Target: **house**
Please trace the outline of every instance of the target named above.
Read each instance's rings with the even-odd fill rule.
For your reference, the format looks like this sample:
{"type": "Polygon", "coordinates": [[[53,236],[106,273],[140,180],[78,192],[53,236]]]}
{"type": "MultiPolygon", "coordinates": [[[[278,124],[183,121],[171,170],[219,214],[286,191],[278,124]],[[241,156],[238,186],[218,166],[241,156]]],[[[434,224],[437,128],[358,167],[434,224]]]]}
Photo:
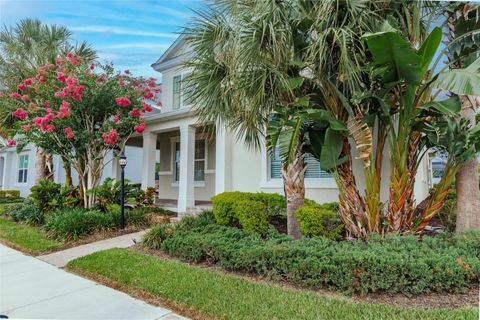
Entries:
{"type": "MultiPolygon", "coordinates": [[[[30,143],[18,154],[15,147],[0,147],[0,190],[20,190],[21,197],[26,197],[30,193],[30,189],[35,183],[36,146],[30,143]]],[[[61,158],[54,154],[52,163],[53,171],[53,180],[58,183],[65,183],[65,172],[61,158]]],[[[140,167],[134,165],[126,166],[125,173],[125,177],[134,183],[141,183],[141,171],[140,167]]],[[[142,154],[140,149],[133,147],[128,147],[124,150],[126,155],[131,163],[140,163],[142,154]]],[[[102,178],[102,180],[111,175],[114,170],[119,170],[109,153],[106,158],[107,163],[102,178]]],[[[73,184],[78,185],[78,177],[73,170],[72,175],[73,184]]],[[[2,141],[0,136],[0,146],[5,145],[5,141],[2,141]]]]}
{"type": "MultiPolygon", "coordinates": [[[[194,210],[195,206],[210,200],[213,195],[226,191],[271,192],[283,193],[283,182],[281,177],[279,156],[270,156],[264,147],[260,150],[251,150],[234,138],[235,134],[224,128],[216,128],[216,136],[208,137],[203,134],[203,124],[199,123],[193,112],[188,98],[183,94],[182,80],[190,71],[182,67],[183,61],[192,57],[193,53],[186,45],[184,37],[180,36],[151,67],[162,74],[162,101],[163,107],[161,113],[145,116],[147,127],[142,136],[132,138],[127,144],[143,148],[142,175],[142,188],[158,185],[158,199],[177,203],[179,213],[194,210]]],[[[338,200],[338,190],[334,178],[329,174],[320,170],[319,162],[307,154],[306,189],[306,197],[319,202],[330,202],[338,200]]],[[[424,161],[420,167],[416,178],[415,189],[416,198],[422,200],[427,196],[430,186],[429,161],[424,161]]],[[[360,161],[355,161],[354,166],[355,173],[361,178],[363,169],[360,161]]],[[[388,179],[382,182],[382,197],[387,199],[388,189],[388,179]]],[[[384,173],[388,175],[388,150],[385,151],[384,173]]],[[[357,178],[360,188],[364,183],[364,179],[357,178]]]]}

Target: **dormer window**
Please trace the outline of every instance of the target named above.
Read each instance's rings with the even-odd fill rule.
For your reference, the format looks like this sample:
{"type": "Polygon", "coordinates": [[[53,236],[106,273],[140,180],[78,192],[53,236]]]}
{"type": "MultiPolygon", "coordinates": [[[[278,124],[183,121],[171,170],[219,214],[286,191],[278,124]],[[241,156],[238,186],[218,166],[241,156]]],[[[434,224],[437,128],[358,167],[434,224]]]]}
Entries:
{"type": "Polygon", "coordinates": [[[183,107],[187,106],[191,104],[191,100],[187,95],[187,93],[185,89],[185,79],[190,75],[186,73],[185,74],[179,75],[173,77],[173,108],[174,110],[183,107]]]}

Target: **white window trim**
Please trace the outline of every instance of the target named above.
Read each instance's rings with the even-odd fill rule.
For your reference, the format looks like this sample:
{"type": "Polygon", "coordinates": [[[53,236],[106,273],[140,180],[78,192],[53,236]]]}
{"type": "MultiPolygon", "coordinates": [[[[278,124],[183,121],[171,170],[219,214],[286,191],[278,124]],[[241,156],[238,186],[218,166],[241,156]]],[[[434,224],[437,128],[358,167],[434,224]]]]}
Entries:
{"type": "Polygon", "coordinates": [[[17,155],[16,164],[15,181],[14,185],[19,186],[23,186],[28,185],[28,178],[30,170],[30,157],[28,153],[26,152],[22,152],[18,154],[17,155]],[[22,157],[23,156],[27,156],[28,165],[26,169],[27,171],[27,175],[26,182],[18,182],[20,167],[20,157],[22,157]]]}
{"type": "Polygon", "coordinates": [[[192,73],[192,70],[183,70],[183,71],[172,76],[172,110],[176,110],[190,108],[192,107],[192,104],[187,104],[189,105],[184,104],[184,91],[183,84],[184,78],[188,75],[192,73]],[[174,90],[173,92],[174,84],[174,78],[178,76],[180,76],[180,88],[179,107],[177,108],[176,109],[173,105],[174,90]]]}
{"type": "MultiPolygon", "coordinates": [[[[271,178],[270,171],[270,158],[264,144],[262,144],[261,149],[261,159],[262,163],[261,168],[261,176],[260,189],[284,189],[283,179],[279,178],[271,178]]],[[[320,178],[305,178],[305,188],[310,189],[338,189],[335,179],[332,177],[322,177],[320,178]]]]}
{"type": "MultiPolygon", "coordinates": [[[[180,136],[170,137],[171,155],[170,168],[170,172],[166,171],[159,172],[159,175],[171,175],[172,180],[171,185],[173,187],[178,187],[179,182],[174,180],[175,178],[175,144],[180,142],[180,136]]],[[[197,134],[194,141],[200,140],[204,140],[205,142],[204,175],[209,174],[215,173],[215,169],[208,169],[208,140],[205,134],[197,134]]],[[[206,187],[205,181],[194,181],[194,187],[206,187]]]]}

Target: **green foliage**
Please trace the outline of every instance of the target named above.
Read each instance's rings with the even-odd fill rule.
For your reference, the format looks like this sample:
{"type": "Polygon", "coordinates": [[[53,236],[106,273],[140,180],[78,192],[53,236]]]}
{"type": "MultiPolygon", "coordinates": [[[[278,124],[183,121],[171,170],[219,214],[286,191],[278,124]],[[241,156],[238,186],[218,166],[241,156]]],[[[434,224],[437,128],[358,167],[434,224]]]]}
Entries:
{"type": "Polygon", "coordinates": [[[42,180],[36,185],[30,188],[31,192],[30,196],[35,204],[39,210],[44,211],[48,211],[66,206],[70,206],[76,203],[79,200],[75,197],[70,196],[75,193],[74,188],[72,187],[63,186],[50,180],[45,179],[42,180]]]}
{"type": "MultiPolygon", "coordinates": [[[[102,210],[107,211],[109,206],[113,204],[120,204],[121,182],[122,181],[113,179],[109,177],[104,180],[103,183],[92,189],[87,192],[90,194],[95,195],[97,203],[102,210]]],[[[124,187],[125,199],[127,199],[135,196],[136,191],[132,184],[131,185],[127,179],[124,182],[124,187]]]]}
{"type": "Polygon", "coordinates": [[[114,225],[113,215],[104,213],[97,211],[88,211],[79,207],[72,208],[64,208],[51,213],[46,218],[44,227],[47,232],[48,236],[54,239],[69,240],[75,240],[82,236],[88,235],[100,231],[111,229],[114,225]]]}
{"type": "Polygon", "coordinates": [[[20,191],[18,190],[0,190],[0,199],[15,199],[20,198],[20,191]]]}
{"type": "Polygon", "coordinates": [[[443,205],[438,214],[440,221],[446,230],[450,232],[454,232],[456,227],[456,220],[457,214],[456,209],[457,201],[456,192],[455,188],[451,188],[446,196],[445,201],[443,205]]]}
{"type": "Polygon", "coordinates": [[[321,237],[304,238],[296,241],[285,235],[275,234],[266,239],[254,235],[248,236],[239,229],[217,225],[203,217],[200,223],[195,223],[194,217],[179,230],[175,229],[172,235],[161,242],[162,250],[172,256],[191,262],[208,262],[232,271],[251,273],[313,289],[326,288],[338,290],[348,293],[389,292],[400,292],[408,294],[420,294],[432,292],[459,291],[478,282],[480,278],[480,232],[455,235],[447,234],[435,237],[425,236],[421,239],[411,236],[389,235],[383,238],[375,235],[370,236],[366,242],[358,240],[337,242],[321,237]]]}
{"type": "Polygon", "coordinates": [[[449,320],[453,319],[474,320],[479,317],[476,308],[454,309],[440,309],[406,308],[374,303],[364,303],[338,297],[279,286],[212,271],[207,269],[157,257],[126,249],[115,248],[98,252],[72,261],[66,266],[71,271],[96,275],[123,285],[127,288],[145,291],[161,300],[165,300],[184,306],[196,314],[206,315],[202,318],[214,319],[297,320],[327,319],[332,320],[376,320],[380,319],[425,320],[449,320]]]}
{"type": "Polygon", "coordinates": [[[338,203],[315,204],[305,204],[294,213],[298,220],[303,234],[308,237],[317,236],[323,236],[329,239],[334,240],[340,239],[344,226],[337,213],[338,203]]]}
{"type": "Polygon", "coordinates": [[[166,224],[158,224],[151,229],[144,235],[142,239],[142,243],[145,247],[153,249],[160,249],[163,241],[172,235],[173,229],[172,225],[166,224]]]}
{"type": "MultiPolygon", "coordinates": [[[[286,215],[286,202],[284,197],[275,193],[255,193],[241,192],[235,191],[237,192],[225,192],[212,197],[213,213],[218,224],[223,225],[235,225],[239,223],[239,216],[236,210],[237,204],[246,200],[254,201],[262,203],[264,207],[264,213],[260,214],[263,216],[270,217],[278,215],[286,215]]],[[[262,219],[260,216],[258,219],[262,219]]]]}
{"type": "MultiPolygon", "coordinates": [[[[141,227],[145,227],[149,225],[149,220],[145,212],[141,210],[133,209],[127,209],[124,213],[125,221],[127,226],[130,227],[140,228],[141,227]]],[[[119,225],[120,217],[120,207],[118,206],[119,207],[115,210],[110,212],[113,216],[113,220],[115,224],[115,225],[119,225]]]]}
{"type": "Polygon", "coordinates": [[[237,217],[242,228],[246,234],[258,233],[264,236],[268,231],[268,225],[267,214],[265,208],[265,206],[262,202],[253,200],[242,200],[237,202],[236,203],[234,209],[237,217]]]}
{"type": "Polygon", "coordinates": [[[146,207],[154,206],[155,202],[155,192],[156,194],[155,188],[151,187],[149,187],[145,190],[144,190],[140,188],[136,189],[132,194],[133,195],[135,199],[135,203],[136,207],[143,207],[148,206],[146,207]]]}
{"type": "Polygon", "coordinates": [[[45,212],[38,209],[38,207],[29,201],[25,201],[25,203],[19,204],[14,204],[8,205],[5,209],[5,211],[12,221],[17,222],[21,222],[25,223],[29,225],[42,225],[44,221],[45,216],[45,212]]]}

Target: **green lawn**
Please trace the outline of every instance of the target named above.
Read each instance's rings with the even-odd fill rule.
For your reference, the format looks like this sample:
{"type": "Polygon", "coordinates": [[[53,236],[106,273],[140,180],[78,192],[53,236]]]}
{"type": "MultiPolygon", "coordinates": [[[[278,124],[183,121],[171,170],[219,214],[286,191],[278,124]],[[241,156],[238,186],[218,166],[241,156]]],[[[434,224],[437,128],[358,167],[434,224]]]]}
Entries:
{"type": "Polygon", "coordinates": [[[4,212],[5,204],[0,204],[0,214],[1,216],[4,212]]]}
{"type": "Polygon", "coordinates": [[[61,248],[63,245],[61,242],[47,239],[44,233],[43,233],[37,228],[17,223],[1,218],[0,219],[0,240],[3,240],[12,246],[20,250],[33,254],[38,254],[61,248]]]}
{"type": "Polygon", "coordinates": [[[316,293],[279,287],[251,281],[228,275],[224,275],[182,263],[166,260],[126,249],[110,249],[79,258],[69,263],[68,269],[90,275],[99,275],[132,288],[143,290],[183,308],[193,309],[209,318],[220,319],[355,319],[363,320],[368,319],[478,319],[478,313],[472,309],[448,310],[421,310],[351,302],[343,299],[326,297],[316,293]]]}

